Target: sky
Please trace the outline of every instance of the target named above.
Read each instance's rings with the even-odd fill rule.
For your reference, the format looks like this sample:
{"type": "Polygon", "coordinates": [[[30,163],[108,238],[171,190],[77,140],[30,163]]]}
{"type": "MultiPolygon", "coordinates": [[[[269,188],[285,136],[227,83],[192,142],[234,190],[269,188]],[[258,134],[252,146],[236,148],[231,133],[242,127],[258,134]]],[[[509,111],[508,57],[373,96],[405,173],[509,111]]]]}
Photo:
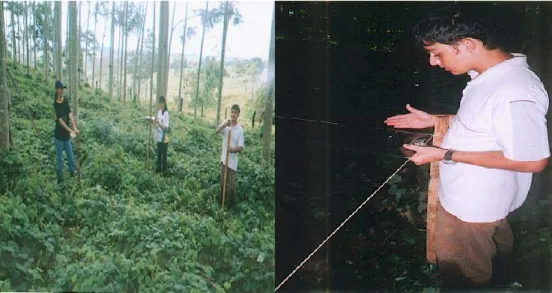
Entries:
{"type": "MultiPolygon", "coordinates": [[[[236,1],[243,22],[239,26],[234,26],[231,21],[228,31],[226,43],[226,57],[247,59],[257,57],[267,60],[269,52],[269,42],[271,34],[272,16],[274,9],[274,1],[236,1]]],[[[188,5],[188,27],[196,27],[196,35],[187,41],[185,52],[185,56],[199,56],[202,29],[200,17],[194,17],[194,10],[205,8],[206,1],[169,1],[169,35],[174,4],[176,11],[174,18],[174,25],[185,18],[186,4],[188,5]]],[[[205,33],[203,56],[214,56],[220,59],[222,38],[222,22],[205,33]]],[[[97,27],[97,39],[101,46],[103,30],[106,25],[105,47],[110,47],[110,15],[107,20],[98,16],[97,27]]],[[[182,33],[184,26],[184,20],[178,24],[174,32],[171,49],[171,55],[181,53],[182,44],[178,36],[182,33]]],[[[141,5],[148,3],[146,22],[146,31],[153,28],[153,1],[128,1],[141,5]]],[[[62,1],[62,23],[63,29],[62,33],[63,43],[65,42],[67,23],[67,1],[62,1]]],[[[82,5],[82,30],[86,31],[88,12],[88,1],[79,1],[77,5],[82,5]]],[[[135,33],[128,36],[128,50],[132,51],[136,49],[138,38],[135,33]]],[[[89,30],[94,31],[94,4],[98,1],[91,1],[89,30]]],[[[159,35],[159,2],[156,1],[156,39],[159,35]]],[[[209,10],[219,6],[220,1],[209,1],[209,10]]],[[[115,49],[118,49],[118,30],[115,29],[115,49]]],[[[115,3],[123,3],[121,0],[115,3]]],[[[112,5],[109,1],[110,10],[112,5]]],[[[156,47],[159,45],[156,40],[156,47]]]]}

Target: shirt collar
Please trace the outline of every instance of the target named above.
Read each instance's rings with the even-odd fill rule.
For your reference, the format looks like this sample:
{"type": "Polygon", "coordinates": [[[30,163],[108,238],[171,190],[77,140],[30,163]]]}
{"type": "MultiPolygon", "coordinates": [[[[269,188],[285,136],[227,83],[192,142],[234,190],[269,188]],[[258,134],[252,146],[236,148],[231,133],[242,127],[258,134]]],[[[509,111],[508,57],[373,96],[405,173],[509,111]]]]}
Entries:
{"type": "Polygon", "coordinates": [[[510,68],[516,67],[520,67],[529,68],[526,55],[519,53],[511,53],[513,56],[513,58],[503,61],[489,68],[480,74],[473,70],[468,71],[468,74],[472,80],[467,83],[469,84],[478,80],[483,80],[501,74],[510,68]]]}

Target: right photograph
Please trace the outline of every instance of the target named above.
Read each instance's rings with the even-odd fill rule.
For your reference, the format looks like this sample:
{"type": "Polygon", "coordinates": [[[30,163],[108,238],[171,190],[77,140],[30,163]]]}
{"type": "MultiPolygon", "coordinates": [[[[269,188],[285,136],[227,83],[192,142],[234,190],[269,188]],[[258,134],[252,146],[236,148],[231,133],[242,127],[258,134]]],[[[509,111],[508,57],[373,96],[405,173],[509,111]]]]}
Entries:
{"type": "Polygon", "coordinates": [[[280,2],[275,3],[276,81],[275,123],[279,131],[275,144],[276,246],[275,292],[484,292],[517,292],[552,291],[552,195],[550,165],[550,144],[549,93],[552,88],[552,2],[280,2]]]}

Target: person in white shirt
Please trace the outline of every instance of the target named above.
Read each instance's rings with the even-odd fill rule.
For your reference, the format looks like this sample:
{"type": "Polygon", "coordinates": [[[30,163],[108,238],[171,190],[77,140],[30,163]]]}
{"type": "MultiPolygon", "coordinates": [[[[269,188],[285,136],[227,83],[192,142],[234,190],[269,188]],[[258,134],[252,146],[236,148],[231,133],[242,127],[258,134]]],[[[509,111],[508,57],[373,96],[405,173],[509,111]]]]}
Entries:
{"type": "Polygon", "coordinates": [[[231,108],[231,119],[222,122],[216,129],[216,133],[221,135],[223,139],[222,142],[222,148],[220,160],[221,164],[221,169],[220,184],[221,188],[219,201],[222,202],[222,198],[224,181],[224,175],[225,169],[227,169],[227,187],[225,197],[225,207],[227,202],[229,208],[237,204],[236,191],[236,173],[238,169],[238,158],[237,154],[243,150],[244,146],[244,130],[238,122],[238,118],[240,114],[240,107],[235,103],[231,108]],[[228,168],[225,167],[229,132],[230,134],[230,144],[228,162],[228,168]]]}
{"type": "Polygon", "coordinates": [[[169,138],[167,133],[169,126],[169,113],[167,107],[166,100],[164,96],[160,96],[158,105],[159,109],[155,121],[157,146],[157,165],[156,172],[160,172],[166,175],[167,169],[167,158],[168,146],[169,138]]]}
{"type": "MultiPolygon", "coordinates": [[[[485,287],[500,284],[493,272],[500,268],[509,268],[511,253],[513,249],[513,235],[507,220],[508,214],[522,205],[527,196],[532,180],[532,173],[539,173],[546,167],[550,153],[545,115],[548,110],[549,98],[540,79],[532,72],[527,63],[526,56],[505,51],[496,34],[500,32],[482,17],[456,12],[428,18],[418,24],[414,29],[417,40],[429,54],[430,66],[438,66],[455,75],[469,74],[471,79],[465,87],[457,114],[449,116],[450,126],[439,148],[408,145],[403,146],[416,152],[410,159],[417,165],[439,162],[439,206],[436,220],[435,247],[438,271],[444,282],[444,289],[460,289],[485,287]]],[[[407,105],[408,114],[394,116],[386,119],[385,123],[396,128],[426,128],[435,126],[437,117],[407,105]]],[[[510,282],[507,269],[504,283],[510,282]]]]}

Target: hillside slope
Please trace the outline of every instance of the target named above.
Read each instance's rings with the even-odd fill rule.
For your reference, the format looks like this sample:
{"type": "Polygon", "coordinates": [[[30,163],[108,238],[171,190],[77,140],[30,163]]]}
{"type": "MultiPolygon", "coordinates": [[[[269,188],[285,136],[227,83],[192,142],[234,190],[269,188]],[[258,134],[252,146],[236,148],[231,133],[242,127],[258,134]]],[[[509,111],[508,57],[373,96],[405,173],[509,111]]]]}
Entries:
{"type": "MultiPolygon", "coordinates": [[[[261,142],[259,133],[246,133],[244,151],[240,155],[237,192],[241,202],[235,210],[222,212],[218,201],[221,137],[214,134],[214,127],[192,117],[171,113],[171,132],[168,155],[169,168],[167,177],[163,177],[146,168],[148,124],[141,118],[149,114],[144,106],[111,102],[104,92],[85,88],[79,89],[79,129],[81,133],[77,158],[81,169],[81,181],[69,178],[65,160],[65,188],[59,188],[56,183],[52,104],[54,96],[53,81],[45,85],[39,72],[31,71],[31,77],[25,77],[26,68],[7,65],[14,82],[7,79],[12,96],[11,125],[13,140],[12,152],[0,154],[0,236],[3,240],[0,245],[0,291],[42,291],[181,292],[273,292],[274,282],[274,150],[268,166],[261,167],[261,142]]],[[[152,143],[150,157],[152,167],[155,163],[156,148],[152,143]]]]}

